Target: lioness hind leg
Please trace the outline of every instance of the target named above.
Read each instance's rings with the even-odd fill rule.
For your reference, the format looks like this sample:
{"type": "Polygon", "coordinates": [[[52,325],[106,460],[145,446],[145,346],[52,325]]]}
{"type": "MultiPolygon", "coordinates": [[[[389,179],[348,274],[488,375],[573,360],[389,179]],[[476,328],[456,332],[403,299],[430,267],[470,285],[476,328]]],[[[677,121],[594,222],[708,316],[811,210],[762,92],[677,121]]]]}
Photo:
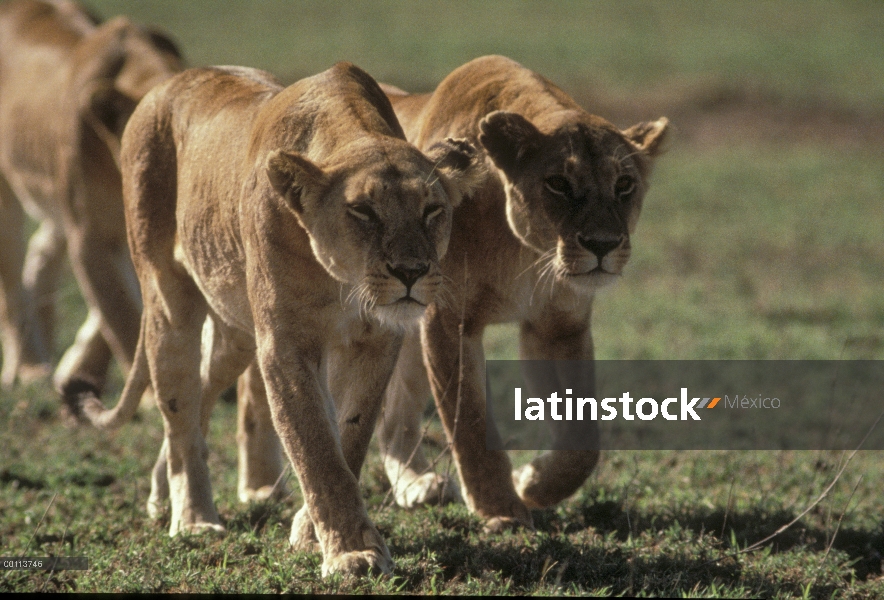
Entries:
{"type": "Polygon", "coordinates": [[[101,331],[103,320],[100,312],[90,307],[86,320],[81,326],[76,335],[73,345],[66,350],[56,369],[53,378],[54,384],[57,390],[65,389],[67,382],[76,379],[91,381],[99,390],[103,389],[108,369],[112,356],[111,350],[102,336],[101,331]]]}
{"type": "Polygon", "coordinates": [[[36,317],[36,329],[29,337],[36,338],[31,344],[38,344],[40,349],[27,352],[33,356],[26,356],[26,363],[39,362],[39,357],[44,354],[47,358],[51,356],[55,340],[55,313],[56,295],[66,252],[66,242],[61,223],[57,223],[50,219],[44,219],[29,241],[22,274],[24,288],[27,296],[33,304],[33,310],[36,317]]]}
{"type": "Polygon", "coordinates": [[[213,502],[206,458],[208,452],[201,426],[200,334],[207,312],[203,298],[193,282],[184,276],[178,276],[160,269],[152,280],[162,289],[148,289],[145,294],[145,343],[152,382],[158,406],[164,418],[166,467],[171,505],[170,536],[182,531],[223,530],[213,502]]]}
{"type": "Polygon", "coordinates": [[[423,451],[422,415],[432,394],[422,360],[419,332],[411,332],[406,335],[392,376],[385,393],[383,406],[376,430],[385,471],[392,487],[396,503],[404,508],[461,501],[459,488],[454,478],[434,472],[423,451]]]}
{"type": "MultiPolygon", "coordinates": [[[[211,413],[218,396],[231,385],[254,357],[254,343],[250,338],[224,325],[215,315],[207,317],[203,325],[201,348],[201,368],[200,427],[204,440],[208,435],[211,413]]],[[[169,485],[167,477],[167,466],[168,444],[164,442],[153,470],[151,493],[148,503],[148,513],[155,519],[161,514],[164,502],[169,496],[169,485]]]]}
{"type": "Polygon", "coordinates": [[[158,457],[152,470],[151,479],[151,489],[147,504],[147,512],[151,519],[159,519],[162,514],[166,502],[169,498],[169,483],[167,469],[168,440],[164,438],[158,457]]]}
{"type": "Polygon", "coordinates": [[[271,495],[279,497],[285,493],[285,486],[280,480],[283,470],[283,459],[279,439],[274,428],[264,385],[257,363],[253,362],[240,377],[237,384],[237,397],[238,495],[241,502],[245,502],[268,499],[271,495]]]}
{"type": "Polygon", "coordinates": [[[23,270],[25,262],[23,232],[25,215],[21,205],[4,177],[0,174],[0,341],[3,364],[0,374],[0,385],[5,388],[12,387],[17,377],[34,378],[51,374],[49,347],[45,343],[34,307],[22,280],[23,270]]]}
{"type": "Polygon", "coordinates": [[[138,282],[124,240],[100,231],[83,230],[69,236],[68,241],[71,264],[79,286],[89,307],[102,314],[101,333],[124,371],[130,368],[139,332],[141,306],[138,282]]]}

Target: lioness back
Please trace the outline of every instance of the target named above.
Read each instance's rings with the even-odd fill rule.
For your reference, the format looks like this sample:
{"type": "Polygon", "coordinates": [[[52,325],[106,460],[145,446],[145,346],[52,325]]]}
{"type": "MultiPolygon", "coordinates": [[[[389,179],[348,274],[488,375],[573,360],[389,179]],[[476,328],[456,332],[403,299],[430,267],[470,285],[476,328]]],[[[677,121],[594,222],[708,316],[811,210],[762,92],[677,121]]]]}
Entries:
{"type": "MultiPolygon", "coordinates": [[[[125,195],[126,202],[135,203],[126,211],[139,217],[127,221],[130,244],[136,251],[132,257],[147,262],[157,269],[175,264],[176,268],[197,268],[208,273],[214,293],[227,297],[240,297],[245,288],[244,271],[222,268],[223,261],[243,261],[241,245],[226,237],[206,237],[203,242],[209,245],[193,267],[186,263],[180,244],[176,249],[179,223],[195,213],[201,227],[226,231],[239,228],[238,200],[241,193],[241,179],[256,109],[283,89],[271,74],[259,70],[239,67],[208,67],[188,70],[157,87],[145,98],[133,115],[122,139],[123,169],[151,168],[138,181],[145,188],[125,195]]],[[[224,317],[246,328],[251,328],[251,316],[242,300],[237,307],[218,306],[224,317]]]]}

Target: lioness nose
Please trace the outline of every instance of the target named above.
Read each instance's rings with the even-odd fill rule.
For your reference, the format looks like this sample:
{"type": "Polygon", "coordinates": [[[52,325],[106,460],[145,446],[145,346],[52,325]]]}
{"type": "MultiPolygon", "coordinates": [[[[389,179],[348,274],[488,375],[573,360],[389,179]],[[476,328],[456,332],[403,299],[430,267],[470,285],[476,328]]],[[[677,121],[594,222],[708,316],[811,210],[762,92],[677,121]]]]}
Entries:
{"type": "Polygon", "coordinates": [[[611,251],[620,245],[623,238],[607,236],[595,238],[588,238],[578,235],[578,240],[581,245],[595,255],[599,261],[611,251]]]}
{"type": "Polygon", "coordinates": [[[393,265],[388,263],[387,266],[389,273],[398,279],[409,289],[424,275],[429,271],[429,264],[423,263],[415,266],[393,265]]]}

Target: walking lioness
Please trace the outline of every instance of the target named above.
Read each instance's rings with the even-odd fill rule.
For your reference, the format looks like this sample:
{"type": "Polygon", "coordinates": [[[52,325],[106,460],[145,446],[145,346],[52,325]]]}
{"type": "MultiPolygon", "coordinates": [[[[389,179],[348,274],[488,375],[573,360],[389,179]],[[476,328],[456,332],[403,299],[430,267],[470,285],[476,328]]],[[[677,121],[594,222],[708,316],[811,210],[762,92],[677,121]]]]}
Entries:
{"type": "Polygon", "coordinates": [[[135,360],[118,407],[107,412],[88,387],[80,391],[77,407],[95,424],[114,427],[131,415],[146,384],[151,383],[165,422],[164,457],[172,507],[170,533],[222,527],[211,496],[204,433],[214,400],[256,358],[269,402],[273,425],[300,481],[306,505],[293,525],[291,543],[309,546],[314,526],[323,555],[322,572],[360,573],[372,568],[387,572],[392,564],[387,547],[365,511],[357,481],[383,393],[394,365],[404,328],[421,316],[441,285],[440,261],[448,245],[452,212],[469,188],[479,161],[471,144],[446,138],[423,154],[407,143],[386,97],[371,77],[353,65],[341,62],[328,71],[283,88],[266,72],[232,66],[188,70],[154,89],[135,110],[122,139],[121,158],[127,231],[145,305],[135,360]]]}
{"type": "Polygon", "coordinates": [[[153,86],[181,70],[181,56],[172,42],[163,34],[139,26],[120,16],[101,24],[82,7],[70,0],[16,0],[0,4],[0,293],[0,340],[4,357],[0,385],[10,386],[18,379],[25,381],[49,374],[52,366],[55,292],[66,253],[90,312],[56,371],[55,381],[60,388],[73,378],[87,378],[101,388],[112,353],[126,370],[130,366],[137,338],[140,307],[138,285],[127,248],[118,160],[120,137],[134,106],[153,86]],[[41,224],[24,253],[24,211],[41,224]]]}
{"type": "MultiPolygon", "coordinates": [[[[491,528],[516,522],[531,526],[529,507],[551,506],[574,493],[597,463],[598,452],[558,450],[540,456],[513,475],[506,452],[486,450],[483,331],[490,323],[519,322],[521,357],[527,359],[593,359],[590,317],[594,292],[619,278],[630,256],[630,236],[636,228],[654,157],[660,152],[669,125],[665,117],[621,131],[600,117],[589,114],[551,82],[506,57],[490,56],[476,59],[450,73],[432,94],[411,95],[392,87],[385,88],[409,140],[423,149],[450,135],[475,141],[487,153],[491,174],[469,202],[456,209],[449,252],[441,269],[450,282],[446,303],[433,303],[422,321],[420,341],[415,333],[406,337],[377,428],[385,463],[398,503],[408,506],[453,495],[454,486],[430,470],[420,448],[420,419],[430,387],[452,445],[463,493],[470,509],[487,519],[491,528]]],[[[592,387],[591,375],[584,372],[555,383],[551,389],[592,387]]],[[[567,437],[586,432],[560,431],[561,448],[567,448],[567,437]]]]}

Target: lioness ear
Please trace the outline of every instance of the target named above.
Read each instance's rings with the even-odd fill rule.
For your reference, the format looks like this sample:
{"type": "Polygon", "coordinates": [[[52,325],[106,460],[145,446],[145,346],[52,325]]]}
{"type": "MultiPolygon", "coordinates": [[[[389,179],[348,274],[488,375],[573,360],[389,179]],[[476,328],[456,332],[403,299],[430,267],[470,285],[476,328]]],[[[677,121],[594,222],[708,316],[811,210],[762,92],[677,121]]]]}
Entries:
{"type": "Polygon", "coordinates": [[[112,80],[100,80],[92,83],[85,93],[87,97],[86,104],[83,108],[85,112],[90,114],[111,134],[117,138],[121,137],[126,124],[136,106],[137,102],[115,88],[112,80]]]}
{"type": "Polygon", "coordinates": [[[164,32],[152,27],[144,27],[143,29],[151,41],[154,47],[161,51],[166,53],[176,58],[180,61],[183,61],[183,55],[175,42],[164,32]]]}
{"type": "Polygon", "coordinates": [[[662,117],[656,121],[639,123],[622,132],[626,137],[641,150],[650,157],[655,157],[665,151],[665,143],[668,136],[669,128],[669,122],[666,117],[662,117]]]}
{"type": "Polygon", "coordinates": [[[269,154],[266,165],[268,179],[276,191],[284,198],[296,213],[302,214],[304,210],[303,201],[305,194],[326,184],[326,175],[318,166],[298,154],[281,150],[275,150],[269,154]]]}
{"type": "Polygon", "coordinates": [[[433,145],[427,150],[427,156],[433,163],[436,170],[444,175],[454,186],[460,197],[452,199],[454,206],[458,205],[463,197],[469,195],[481,185],[487,175],[487,171],[478,151],[472,143],[465,139],[448,138],[433,145]]]}
{"type": "Polygon", "coordinates": [[[519,163],[534,152],[537,148],[542,135],[538,129],[525,118],[515,113],[500,111],[495,111],[485,116],[479,124],[480,133],[478,140],[496,166],[505,172],[510,172],[518,167],[519,163]]]}

